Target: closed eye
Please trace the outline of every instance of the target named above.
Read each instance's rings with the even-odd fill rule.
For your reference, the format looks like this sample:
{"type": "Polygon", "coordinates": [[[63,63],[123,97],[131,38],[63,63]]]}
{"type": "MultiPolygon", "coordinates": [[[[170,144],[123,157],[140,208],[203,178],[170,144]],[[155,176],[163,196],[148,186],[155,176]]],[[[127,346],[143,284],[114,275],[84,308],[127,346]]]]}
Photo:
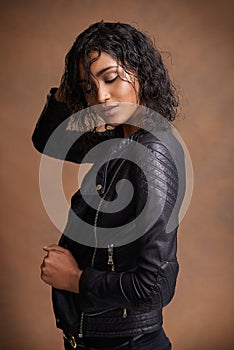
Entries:
{"type": "Polygon", "coordinates": [[[110,84],[114,82],[119,76],[120,75],[116,75],[113,79],[109,80],[105,80],[105,83],[110,84]]]}
{"type": "MultiPolygon", "coordinates": [[[[91,85],[83,86],[83,90],[85,94],[93,94],[95,91],[95,87],[90,84],[91,85]]],[[[119,77],[118,73],[114,78],[108,80],[107,78],[105,81],[106,84],[110,84],[114,82],[119,77]]]]}

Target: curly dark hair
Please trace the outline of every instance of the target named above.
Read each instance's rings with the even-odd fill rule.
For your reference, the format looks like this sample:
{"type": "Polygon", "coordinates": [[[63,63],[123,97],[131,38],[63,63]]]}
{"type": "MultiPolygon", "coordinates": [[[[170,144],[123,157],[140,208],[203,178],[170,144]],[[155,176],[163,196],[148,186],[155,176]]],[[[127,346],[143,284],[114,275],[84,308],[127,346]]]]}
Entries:
{"type": "Polygon", "coordinates": [[[91,25],[78,36],[70,50],[67,54],[65,60],[65,70],[61,82],[59,94],[61,100],[67,103],[73,113],[86,108],[87,104],[84,93],[80,84],[79,62],[82,62],[85,69],[86,78],[90,80],[90,66],[92,62],[88,59],[93,51],[97,51],[99,55],[103,52],[110,54],[124,69],[127,72],[132,72],[138,80],[140,88],[138,97],[139,103],[144,105],[160,114],[168,120],[173,121],[176,116],[178,104],[178,99],[176,90],[170,78],[159,51],[150,37],[128,24],[117,22],[111,23],[102,21],[91,25]]]}

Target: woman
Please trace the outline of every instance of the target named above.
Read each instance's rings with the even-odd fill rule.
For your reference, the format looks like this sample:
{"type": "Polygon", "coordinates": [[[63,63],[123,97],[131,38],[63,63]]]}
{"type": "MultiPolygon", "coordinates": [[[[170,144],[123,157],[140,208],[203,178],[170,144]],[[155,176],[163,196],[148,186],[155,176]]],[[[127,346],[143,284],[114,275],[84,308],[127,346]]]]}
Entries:
{"type": "Polygon", "coordinates": [[[160,55],[150,38],[128,24],[99,22],[92,25],[79,35],[66,57],[65,68],[60,87],[51,89],[46,106],[41,115],[33,134],[33,143],[37,150],[53,157],[79,163],[86,157],[85,162],[92,162],[93,166],[84,179],[80,189],[73,195],[67,225],[58,245],[53,244],[44,248],[47,253],[41,266],[41,279],[53,287],[53,304],[57,326],[63,330],[65,349],[145,349],[162,350],[171,349],[171,345],[162,328],[162,308],[169,303],[174,294],[178,268],[176,256],[176,237],[178,226],[178,214],[184,191],[184,185],[180,178],[180,171],[183,166],[183,151],[170,131],[171,123],[176,117],[177,100],[174,89],[160,55]],[[124,200],[125,208],[121,204],[111,211],[111,205],[120,198],[124,200]],[[126,184],[123,179],[132,184],[133,192],[126,184]]]}

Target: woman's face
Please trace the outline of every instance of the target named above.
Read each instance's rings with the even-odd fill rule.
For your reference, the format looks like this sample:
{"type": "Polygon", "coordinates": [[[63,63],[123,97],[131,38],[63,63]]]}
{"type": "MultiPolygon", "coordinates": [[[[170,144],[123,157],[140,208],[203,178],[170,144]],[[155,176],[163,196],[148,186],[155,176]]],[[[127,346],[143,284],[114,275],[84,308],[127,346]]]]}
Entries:
{"type": "MultiPolygon", "coordinates": [[[[92,63],[90,68],[91,78],[93,89],[85,79],[85,72],[82,64],[79,66],[81,79],[80,83],[84,92],[87,103],[90,106],[94,106],[98,105],[98,110],[105,122],[111,125],[124,124],[129,120],[137,108],[139,92],[139,81],[131,74],[126,73],[123,69],[112,56],[102,51],[100,57],[92,63]]],[[[98,54],[95,50],[91,56],[91,60],[97,58],[98,54]]]]}

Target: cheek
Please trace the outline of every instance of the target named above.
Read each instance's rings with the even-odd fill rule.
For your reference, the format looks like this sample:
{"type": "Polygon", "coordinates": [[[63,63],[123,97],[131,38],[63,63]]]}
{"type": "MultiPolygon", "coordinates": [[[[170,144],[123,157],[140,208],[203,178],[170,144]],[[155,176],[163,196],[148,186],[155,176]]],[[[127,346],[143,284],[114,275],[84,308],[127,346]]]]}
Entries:
{"type": "Polygon", "coordinates": [[[134,89],[134,87],[131,83],[122,81],[122,83],[118,90],[121,96],[121,100],[124,102],[135,103],[137,103],[138,99],[138,90],[136,89],[134,89]]]}
{"type": "Polygon", "coordinates": [[[120,78],[122,78],[122,80],[120,80],[122,84],[122,92],[124,96],[125,94],[125,102],[134,103],[138,104],[139,98],[139,91],[140,91],[138,79],[133,75],[128,73],[123,70],[119,72],[120,78]]]}

